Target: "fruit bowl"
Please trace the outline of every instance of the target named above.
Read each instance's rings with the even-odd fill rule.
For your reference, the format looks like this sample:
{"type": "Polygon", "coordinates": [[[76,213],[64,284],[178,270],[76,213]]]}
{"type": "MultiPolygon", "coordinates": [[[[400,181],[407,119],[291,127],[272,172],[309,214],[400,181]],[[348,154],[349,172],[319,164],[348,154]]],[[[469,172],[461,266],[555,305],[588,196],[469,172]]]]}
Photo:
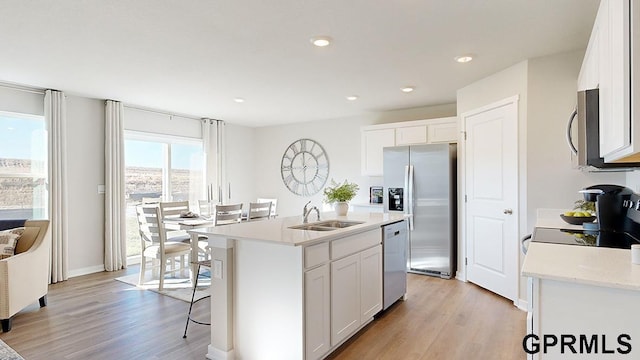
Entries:
{"type": "Polygon", "coordinates": [[[596,216],[569,216],[562,214],[560,214],[560,216],[566,223],[574,225],[583,225],[581,224],[586,223],[593,222],[596,218],[596,216]]]}

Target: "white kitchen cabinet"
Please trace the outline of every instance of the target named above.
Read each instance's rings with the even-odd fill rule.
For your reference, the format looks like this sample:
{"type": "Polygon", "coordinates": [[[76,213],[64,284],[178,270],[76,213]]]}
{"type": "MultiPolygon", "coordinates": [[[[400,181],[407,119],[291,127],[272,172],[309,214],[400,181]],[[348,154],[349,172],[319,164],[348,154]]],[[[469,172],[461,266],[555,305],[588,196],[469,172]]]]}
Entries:
{"type": "Polygon", "coordinates": [[[361,323],[360,310],[361,294],[360,289],[360,254],[355,254],[331,263],[331,346],[336,345],[345,339],[359,327],[361,323]]]}
{"type": "Polygon", "coordinates": [[[383,273],[382,264],[382,245],[371,248],[360,253],[360,274],[361,272],[360,291],[361,298],[360,309],[360,317],[361,323],[365,323],[369,319],[382,310],[382,280],[383,273]]]}
{"type": "Polygon", "coordinates": [[[361,165],[362,175],[375,176],[383,176],[383,148],[393,146],[416,145],[436,143],[448,143],[457,142],[458,132],[458,124],[457,117],[442,118],[401,122],[368,126],[363,127],[361,131],[362,135],[361,165]]]}
{"type": "Polygon", "coordinates": [[[396,136],[395,143],[396,146],[408,145],[419,144],[423,144],[427,143],[427,125],[410,126],[400,127],[396,128],[395,133],[396,136]]]}
{"type": "Polygon", "coordinates": [[[330,338],[330,300],[330,271],[328,263],[305,272],[304,278],[305,286],[305,360],[312,360],[318,359],[328,352],[331,347],[330,338]]]}
{"type": "Polygon", "coordinates": [[[581,91],[598,88],[599,86],[599,75],[600,57],[602,53],[599,46],[602,33],[600,32],[602,19],[606,14],[599,12],[595,20],[593,28],[578,77],[578,91],[581,91]]]}
{"type": "Polygon", "coordinates": [[[455,121],[456,118],[452,118],[453,120],[449,120],[431,124],[428,127],[428,143],[448,143],[457,142],[458,130],[457,121],[455,121]]]}
{"type": "Polygon", "coordinates": [[[533,360],[567,359],[570,350],[567,346],[562,354],[561,335],[577,337],[574,348],[580,352],[581,342],[580,336],[585,335],[587,343],[598,346],[586,353],[586,349],[570,358],[591,359],[601,359],[605,358],[618,359],[634,358],[634,351],[627,355],[619,351],[636,350],[618,342],[621,334],[631,335],[630,345],[634,343],[640,331],[640,323],[628,320],[634,318],[637,311],[637,305],[640,301],[640,291],[623,289],[546,279],[529,278],[529,310],[527,318],[527,333],[541,337],[545,335],[557,335],[558,341],[555,346],[549,346],[546,353],[542,353],[543,339],[538,340],[541,350],[538,354],[529,354],[527,358],[533,360]],[[605,348],[612,353],[604,353],[605,348]]]}
{"type": "Polygon", "coordinates": [[[362,133],[361,171],[363,175],[376,176],[381,176],[383,171],[383,148],[386,147],[395,145],[395,129],[384,128],[386,129],[375,129],[364,131],[362,133]]]}
{"type": "Polygon", "coordinates": [[[578,80],[578,90],[599,88],[599,121],[600,155],[608,162],[638,162],[640,157],[640,131],[633,121],[636,117],[640,118],[640,110],[636,104],[640,104],[640,96],[633,89],[640,85],[640,80],[632,69],[640,69],[638,57],[640,49],[640,15],[640,0],[602,0],[596,18],[578,80]]]}

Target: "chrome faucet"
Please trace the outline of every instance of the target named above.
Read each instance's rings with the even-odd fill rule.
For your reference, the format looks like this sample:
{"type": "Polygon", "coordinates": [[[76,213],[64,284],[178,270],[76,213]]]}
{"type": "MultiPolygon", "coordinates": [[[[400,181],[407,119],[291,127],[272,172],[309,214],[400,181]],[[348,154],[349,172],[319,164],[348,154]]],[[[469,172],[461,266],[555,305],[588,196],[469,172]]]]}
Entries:
{"type": "Polygon", "coordinates": [[[320,219],[319,209],[315,206],[308,208],[308,207],[311,202],[310,200],[304,207],[303,210],[303,223],[307,223],[309,214],[314,210],[316,211],[317,217],[318,222],[320,219]]]}

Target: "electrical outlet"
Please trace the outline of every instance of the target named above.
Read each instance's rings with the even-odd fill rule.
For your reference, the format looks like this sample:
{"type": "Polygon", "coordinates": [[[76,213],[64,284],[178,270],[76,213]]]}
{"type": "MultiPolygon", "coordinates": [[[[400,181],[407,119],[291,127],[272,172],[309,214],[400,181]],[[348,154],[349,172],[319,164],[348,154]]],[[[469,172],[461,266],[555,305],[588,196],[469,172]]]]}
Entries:
{"type": "Polygon", "coordinates": [[[222,279],[222,260],[214,260],[213,263],[213,277],[217,279],[222,279]]]}

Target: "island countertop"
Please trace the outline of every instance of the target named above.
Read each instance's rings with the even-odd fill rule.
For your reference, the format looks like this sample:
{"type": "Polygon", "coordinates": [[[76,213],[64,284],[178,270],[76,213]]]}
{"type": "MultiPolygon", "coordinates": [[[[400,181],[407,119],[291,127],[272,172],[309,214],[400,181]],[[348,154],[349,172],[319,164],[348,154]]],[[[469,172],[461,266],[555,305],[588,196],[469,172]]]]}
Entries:
{"type": "MultiPolygon", "coordinates": [[[[640,290],[640,265],[631,264],[631,250],[610,248],[530,242],[521,271],[523,276],[614,288],[634,290],[640,290]]],[[[539,211],[536,227],[563,228],[582,228],[574,225],[562,224],[558,226],[548,226],[550,220],[539,211]]],[[[556,211],[550,218],[555,220],[558,216],[556,211]]]]}
{"type": "Polygon", "coordinates": [[[336,216],[334,212],[325,212],[320,215],[320,221],[316,221],[316,214],[312,213],[309,217],[308,224],[332,220],[363,222],[360,224],[328,231],[317,231],[294,229],[289,228],[303,223],[302,216],[280,217],[273,219],[249,222],[244,222],[236,224],[190,230],[189,233],[218,236],[239,240],[243,239],[264,241],[294,246],[313,245],[311,244],[332,240],[353,234],[369,230],[404,219],[404,214],[364,213],[351,212],[344,216],[336,216]]]}

